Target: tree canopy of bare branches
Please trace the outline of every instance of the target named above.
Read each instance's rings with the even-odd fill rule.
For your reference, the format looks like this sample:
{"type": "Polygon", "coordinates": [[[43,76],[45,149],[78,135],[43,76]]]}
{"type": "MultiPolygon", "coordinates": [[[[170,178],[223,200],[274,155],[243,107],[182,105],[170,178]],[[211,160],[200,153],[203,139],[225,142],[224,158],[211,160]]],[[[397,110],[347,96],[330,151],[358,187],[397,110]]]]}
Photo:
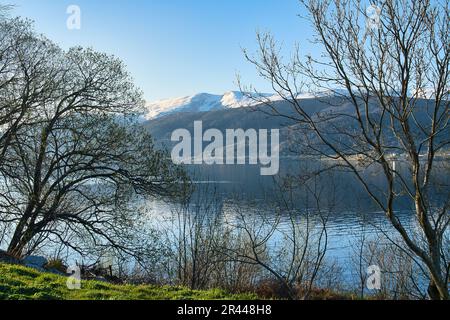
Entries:
{"type": "Polygon", "coordinates": [[[243,86],[243,91],[253,91],[252,98],[271,106],[271,115],[294,118],[304,134],[297,142],[306,141],[304,150],[332,160],[335,167],[341,167],[351,172],[371,199],[375,202],[398,232],[411,256],[425,265],[430,277],[429,294],[432,299],[449,299],[448,285],[450,269],[449,250],[442,242],[450,222],[448,182],[439,179],[441,167],[438,158],[446,155],[450,143],[449,108],[450,11],[448,2],[424,0],[418,1],[406,1],[382,0],[373,2],[352,0],[303,0],[302,5],[315,32],[314,41],[324,50],[321,56],[302,56],[299,49],[295,50],[291,60],[285,61],[281,55],[281,49],[270,34],[258,34],[259,52],[254,56],[245,51],[246,58],[255,65],[259,74],[270,82],[273,88],[293,109],[289,114],[282,113],[276,103],[264,99],[253,89],[243,86]],[[299,94],[309,89],[319,91],[330,90],[340,101],[325,112],[312,112],[304,108],[299,94]],[[396,205],[405,197],[416,218],[418,230],[405,227],[396,214],[396,205]],[[364,174],[366,169],[378,167],[386,186],[381,190],[373,186],[364,174]],[[404,170],[395,165],[396,157],[404,170]]]}
{"type": "Polygon", "coordinates": [[[185,180],[183,172],[169,161],[166,153],[155,149],[150,135],[139,124],[137,116],[143,106],[142,93],[135,86],[123,63],[119,59],[93,50],[77,47],[64,51],[44,37],[35,34],[29,21],[16,19],[0,21],[0,152],[0,221],[11,226],[12,230],[8,245],[8,253],[19,257],[30,252],[47,239],[56,239],[75,250],[81,250],[72,239],[74,235],[94,245],[107,245],[127,252],[127,241],[131,234],[129,230],[137,221],[138,216],[130,204],[136,197],[161,196],[175,197],[182,193],[185,180]]]}

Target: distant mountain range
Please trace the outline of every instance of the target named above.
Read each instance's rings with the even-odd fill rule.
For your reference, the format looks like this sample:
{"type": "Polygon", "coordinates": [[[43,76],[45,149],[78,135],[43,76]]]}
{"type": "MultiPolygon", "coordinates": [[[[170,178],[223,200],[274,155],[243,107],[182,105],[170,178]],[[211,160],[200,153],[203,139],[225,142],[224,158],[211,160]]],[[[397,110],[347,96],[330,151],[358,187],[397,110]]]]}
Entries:
{"type": "MultiPolygon", "coordinates": [[[[279,95],[267,93],[250,94],[245,94],[238,91],[229,91],[222,95],[206,93],[200,93],[195,95],[163,100],[152,102],[146,104],[147,113],[145,115],[146,120],[152,119],[174,113],[181,112],[202,112],[240,108],[244,107],[255,106],[260,103],[255,101],[254,97],[268,101],[274,102],[283,100],[279,95]]],[[[341,89],[325,91],[314,93],[306,93],[298,94],[296,98],[300,100],[321,98],[336,95],[346,95],[346,91],[341,89]]]]}
{"type": "MultiPolygon", "coordinates": [[[[254,101],[243,94],[243,93],[235,91],[231,91],[221,95],[205,93],[201,93],[191,96],[162,100],[149,103],[145,106],[149,112],[145,115],[146,119],[151,119],[173,113],[178,112],[202,112],[237,108],[255,105],[254,101]]],[[[279,96],[268,94],[263,94],[264,97],[275,100],[279,100],[279,96]]]]}
{"type": "MultiPolygon", "coordinates": [[[[200,93],[190,96],[161,100],[147,103],[144,118],[147,120],[153,119],[170,114],[180,112],[202,112],[240,108],[244,107],[255,106],[259,104],[247,94],[237,91],[230,91],[221,95],[217,94],[204,93],[200,93]]],[[[349,95],[346,89],[334,89],[332,90],[327,90],[310,93],[310,92],[298,94],[295,98],[299,100],[321,99],[329,97],[344,97],[349,95]]],[[[425,88],[413,94],[423,99],[434,99],[434,89],[429,88],[425,88]]],[[[259,93],[256,97],[273,102],[284,100],[279,95],[267,93],[259,93]]]]}
{"type": "MultiPolygon", "coordinates": [[[[170,140],[173,131],[180,128],[188,129],[193,135],[194,121],[201,120],[203,124],[203,129],[216,128],[223,132],[227,129],[280,129],[280,153],[289,155],[292,146],[298,143],[299,139],[304,140],[305,136],[299,133],[299,123],[295,120],[298,116],[290,103],[273,94],[264,94],[263,97],[270,99],[280,113],[288,117],[275,116],[267,105],[257,103],[240,92],[229,92],[222,95],[218,95],[203,93],[188,97],[165,100],[148,104],[148,113],[144,125],[152,135],[158,145],[162,145],[169,148],[174,145],[170,140]]],[[[344,135],[337,136],[333,131],[341,128],[346,131],[353,130],[356,134],[359,130],[359,125],[354,119],[355,111],[344,91],[336,90],[314,94],[304,94],[297,96],[305,111],[312,117],[320,117],[333,115],[340,115],[327,122],[324,132],[330,137],[344,143],[350,143],[344,135]]],[[[414,120],[422,125],[430,126],[429,116],[434,106],[434,100],[418,99],[416,103],[417,112],[414,120]]],[[[390,130],[386,130],[383,140],[392,146],[398,143],[397,139],[393,136],[390,130]]],[[[374,119],[380,115],[380,109],[375,99],[368,109],[374,119]]],[[[424,138],[416,123],[412,121],[410,125],[418,142],[424,138]]],[[[437,142],[450,135],[450,126],[436,137],[437,142]]],[[[313,135],[307,138],[309,143],[319,143],[313,135]]],[[[388,117],[384,117],[385,126],[389,125],[388,117]]]]}

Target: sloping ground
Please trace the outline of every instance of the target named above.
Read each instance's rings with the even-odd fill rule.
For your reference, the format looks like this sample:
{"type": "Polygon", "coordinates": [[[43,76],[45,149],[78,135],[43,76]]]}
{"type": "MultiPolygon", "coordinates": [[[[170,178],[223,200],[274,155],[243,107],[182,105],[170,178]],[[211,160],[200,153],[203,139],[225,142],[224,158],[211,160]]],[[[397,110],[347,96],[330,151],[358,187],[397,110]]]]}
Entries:
{"type": "Polygon", "coordinates": [[[179,287],[140,285],[117,285],[96,281],[82,281],[81,290],[69,290],[66,284],[67,278],[53,274],[40,272],[36,270],[22,266],[0,263],[0,300],[109,300],[218,300],[225,299],[233,300],[256,299],[256,295],[248,294],[232,295],[220,290],[216,290],[200,291],[179,287]]]}

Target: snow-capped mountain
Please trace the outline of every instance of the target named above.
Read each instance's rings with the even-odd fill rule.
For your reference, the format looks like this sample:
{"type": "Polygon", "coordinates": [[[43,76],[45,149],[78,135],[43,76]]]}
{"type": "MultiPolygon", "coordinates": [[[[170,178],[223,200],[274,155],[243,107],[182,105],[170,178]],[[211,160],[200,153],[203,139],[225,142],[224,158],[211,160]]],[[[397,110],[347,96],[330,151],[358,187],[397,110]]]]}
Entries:
{"type": "MultiPolygon", "coordinates": [[[[173,113],[178,112],[204,112],[218,110],[239,108],[253,106],[260,104],[263,101],[279,101],[283,99],[280,96],[275,94],[264,93],[252,94],[252,98],[247,94],[237,91],[229,91],[222,95],[204,93],[200,93],[195,95],[178,98],[161,100],[149,103],[146,104],[147,113],[144,117],[148,120],[173,113]]],[[[329,90],[316,93],[304,93],[297,95],[297,99],[311,99],[338,94],[336,92],[329,90]]]]}
{"type": "MultiPolygon", "coordinates": [[[[283,100],[279,95],[266,93],[258,94],[258,99],[255,100],[256,96],[252,94],[253,98],[250,98],[248,94],[245,94],[238,91],[229,91],[222,95],[205,93],[200,93],[195,95],[178,98],[155,101],[146,105],[147,112],[144,116],[145,120],[149,120],[173,113],[184,112],[202,112],[240,108],[258,105],[263,101],[278,101],[283,100]]],[[[347,89],[337,88],[336,89],[322,90],[315,92],[309,92],[298,94],[295,99],[302,100],[310,100],[331,97],[345,97],[349,95],[347,89]]],[[[433,89],[423,89],[415,97],[429,99],[434,97],[433,89]]]]}
{"type": "MultiPolygon", "coordinates": [[[[151,119],[176,112],[203,112],[217,110],[237,108],[252,106],[256,105],[257,103],[246,95],[240,92],[235,91],[231,91],[221,95],[205,93],[200,93],[195,95],[178,98],[162,100],[149,103],[146,105],[148,113],[145,116],[146,119],[151,119]]],[[[281,98],[272,94],[261,94],[262,97],[272,100],[280,100],[281,98]]]]}

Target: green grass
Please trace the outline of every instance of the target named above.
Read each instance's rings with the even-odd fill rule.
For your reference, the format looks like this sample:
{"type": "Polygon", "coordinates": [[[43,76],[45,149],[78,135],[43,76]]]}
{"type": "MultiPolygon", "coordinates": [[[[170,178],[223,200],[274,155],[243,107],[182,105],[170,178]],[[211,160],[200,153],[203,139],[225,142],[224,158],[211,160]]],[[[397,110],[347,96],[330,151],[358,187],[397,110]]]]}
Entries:
{"type": "Polygon", "coordinates": [[[44,273],[24,266],[4,264],[0,263],[0,300],[216,300],[227,299],[231,300],[256,299],[256,296],[252,294],[227,294],[225,291],[217,289],[201,291],[202,290],[192,290],[182,287],[141,285],[116,285],[98,281],[82,281],[80,290],[69,290],[66,284],[67,278],[62,276],[49,273],[44,273]]]}

